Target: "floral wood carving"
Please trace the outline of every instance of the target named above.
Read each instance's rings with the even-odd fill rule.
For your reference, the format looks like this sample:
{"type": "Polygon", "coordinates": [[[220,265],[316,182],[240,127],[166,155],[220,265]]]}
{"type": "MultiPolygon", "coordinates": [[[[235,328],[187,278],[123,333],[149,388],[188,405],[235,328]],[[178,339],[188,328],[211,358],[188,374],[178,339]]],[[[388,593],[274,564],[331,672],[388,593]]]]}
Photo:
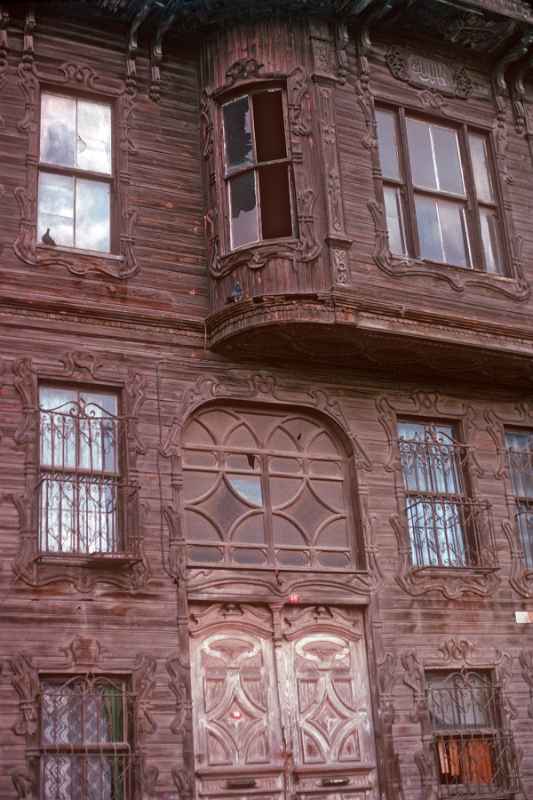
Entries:
{"type": "Polygon", "coordinates": [[[513,260],[515,279],[504,281],[487,273],[432,265],[422,259],[395,256],[390,252],[384,206],[381,202],[369,201],[368,206],[374,224],[375,238],[374,261],[381,270],[392,277],[422,276],[445,282],[454,292],[461,293],[471,286],[475,286],[497,294],[501,294],[514,300],[523,301],[529,299],[531,290],[522,270],[522,243],[519,237],[514,244],[514,256],[513,260]]]}
{"type": "Polygon", "coordinates": [[[36,780],[35,773],[27,769],[16,769],[9,772],[14,788],[15,788],[17,800],[38,800],[36,780]]]}
{"type": "Polygon", "coordinates": [[[171,731],[177,736],[183,737],[185,726],[190,705],[190,700],[188,699],[187,684],[184,673],[188,668],[183,666],[178,658],[172,658],[167,660],[166,667],[170,679],[168,685],[175,698],[176,704],[176,714],[170,726],[171,731]]]}
{"type": "Polygon", "coordinates": [[[252,78],[257,78],[264,65],[259,63],[255,58],[244,58],[233,63],[227,70],[225,76],[230,86],[237,82],[249,80],[252,78]]]}
{"type": "Polygon", "coordinates": [[[141,796],[143,800],[155,800],[155,794],[159,778],[159,768],[149,764],[147,758],[146,754],[141,748],[136,748],[135,755],[135,764],[136,786],[141,790],[141,796]]]}
{"type": "Polygon", "coordinates": [[[72,274],[81,277],[93,272],[117,279],[127,279],[136,274],[139,268],[135,252],[134,231],[137,213],[129,207],[129,178],[128,155],[136,150],[130,134],[130,121],[135,109],[137,94],[133,83],[103,76],[87,64],[67,62],[52,70],[48,67],[39,69],[33,56],[33,48],[27,47],[18,68],[19,86],[25,98],[25,114],[18,124],[18,129],[28,135],[30,152],[25,186],[16,187],[14,191],[19,210],[19,231],[13,247],[16,256],[28,266],[61,266],[72,274]],[[120,256],[114,256],[76,252],[53,246],[44,246],[37,242],[36,232],[37,216],[37,194],[39,147],[39,92],[41,84],[58,89],[65,87],[105,96],[116,105],[120,129],[117,172],[118,189],[116,193],[119,206],[120,228],[120,256]]]}
{"type": "Polygon", "coordinates": [[[431,89],[436,90],[440,93],[464,99],[470,97],[473,91],[473,84],[472,79],[464,66],[454,70],[450,65],[442,61],[424,57],[396,46],[389,49],[385,57],[386,63],[392,75],[397,79],[408,83],[416,88],[431,89]]]}
{"type": "Polygon", "coordinates": [[[173,768],[171,772],[174,783],[178,793],[179,800],[190,800],[193,795],[193,779],[190,773],[186,769],[180,770],[177,768],[173,768]]]}
{"type": "Polygon", "coordinates": [[[12,684],[19,697],[19,717],[12,729],[15,734],[19,736],[33,737],[38,729],[38,698],[40,687],[38,671],[33,664],[30,656],[19,654],[8,661],[12,675],[12,684]]]}
{"type": "Polygon", "coordinates": [[[156,724],[150,712],[151,696],[155,688],[155,675],[157,667],[157,663],[156,659],[150,656],[142,655],[138,655],[135,664],[132,674],[132,689],[135,699],[135,727],[136,741],[143,741],[149,735],[153,734],[157,728],[156,724]]]}
{"type": "Polygon", "coordinates": [[[102,651],[102,647],[98,640],[88,637],[83,637],[78,635],[72,641],[63,651],[70,661],[70,666],[75,667],[83,666],[87,669],[97,667],[102,651]]]}
{"type": "MultiPolygon", "coordinates": [[[[52,556],[47,558],[38,550],[38,512],[37,493],[40,485],[37,440],[39,428],[38,378],[55,380],[67,378],[78,380],[86,378],[87,372],[92,380],[103,365],[95,355],[88,352],[75,351],[61,358],[62,369],[37,371],[29,358],[18,359],[13,364],[13,384],[22,402],[22,422],[14,437],[15,444],[25,449],[25,464],[26,486],[22,492],[6,494],[2,499],[14,503],[19,519],[19,547],[11,566],[17,579],[32,587],[40,587],[64,581],[80,592],[92,592],[99,582],[132,592],[141,590],[150,578],[150,568],[144,552],[142,536],[146,506],[139,501],[140,488],[137,469],[137,456],[145,451],[138,433],[138,416],[145,397],[145,379],[138,373],[129,372],[122,385],[126,402],[126,414],[120,418],[121,429],[125,435],[125,474],[128,481],[124,495],[124,509],[127,519],[127,552],[123,553],[120,561],[115,559],[100,559],[97,565],[89,554],[81,563],[78,558],[69,563],[68,555],[56,562],[52,556]]],[[[116,373],[112,379],[116,383],[116,373]]]]}

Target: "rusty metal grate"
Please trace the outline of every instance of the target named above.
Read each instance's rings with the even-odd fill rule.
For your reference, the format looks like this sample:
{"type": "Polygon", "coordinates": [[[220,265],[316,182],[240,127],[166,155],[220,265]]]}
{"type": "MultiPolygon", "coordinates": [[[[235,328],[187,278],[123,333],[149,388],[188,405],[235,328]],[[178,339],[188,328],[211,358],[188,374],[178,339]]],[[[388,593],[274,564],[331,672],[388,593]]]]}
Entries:
{"type": "Polygon", "coordinates": [[[436,767],[440,785],[440,796],[444,798],[498,798],[507,797],[519,787],[518,765],[511,735],[500,726],[502,718],[500,693],[488,671],[465,671],[456,673],[444,672],[426,673],[427,691],[434,736],[434,747],[436,767]]]}
{"type": "Polygon", "coordinates": [[[40,394],[40,470],[38,487],[39,499],[39,535],[41,552],[85,554],[119,552],[123,547],[120,534],[120,500],[124,487],[119,468],[119,445],[122,440],[122,420],[116,414],[117,399],[115,395],[89,393],[54,387],[42,387],[40,394]]]}
{"type": "Polygon", "coordinates": [[[42,683],[40,725],[40,797],[44,800],[130,800],[132,785],[132,760],[128,738],[130,730],[126,684],[101,677],[88,676],[81,678],[77,676],[64,682],[48,681],[42,683]]]}
{"type": "Polygon", "coordinates": [[[415,567],[491,567],[495,565],[495,556],[489,507],[487,503],[469,498],[466,487],[468,449],[456,439],[454,425],[403,421],[398,425],[400,458],[404,482],[406,519],[411,547],[411,561],[415,567]]]}

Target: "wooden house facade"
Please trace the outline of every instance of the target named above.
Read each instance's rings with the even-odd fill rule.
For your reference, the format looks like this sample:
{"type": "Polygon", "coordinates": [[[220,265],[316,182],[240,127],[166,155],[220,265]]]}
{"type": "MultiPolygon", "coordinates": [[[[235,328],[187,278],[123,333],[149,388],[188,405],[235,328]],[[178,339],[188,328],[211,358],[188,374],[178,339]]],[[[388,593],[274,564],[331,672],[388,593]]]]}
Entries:
{"type": "Polygon", "coordinates": [[[523,0],[17,0],[0,6],[0,796],[1,800],[528,800],[533,794],[533,277],[533,5],[523,0]]]}

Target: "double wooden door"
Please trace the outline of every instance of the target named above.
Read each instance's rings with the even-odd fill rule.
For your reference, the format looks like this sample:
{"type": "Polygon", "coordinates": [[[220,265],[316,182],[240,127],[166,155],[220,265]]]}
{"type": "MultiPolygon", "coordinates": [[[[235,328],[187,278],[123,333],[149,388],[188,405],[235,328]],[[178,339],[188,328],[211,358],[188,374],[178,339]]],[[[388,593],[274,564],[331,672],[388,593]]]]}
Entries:
{"type": "Polygon", "coordinates": [[[192,608],[192,674],[197,795],[200,800],[231,800],[373,800],[377,797],[374,742],[365,644],[361,612],[323,606],[293,607],[272,611],[266,607],[227,604],[192,608]]]}

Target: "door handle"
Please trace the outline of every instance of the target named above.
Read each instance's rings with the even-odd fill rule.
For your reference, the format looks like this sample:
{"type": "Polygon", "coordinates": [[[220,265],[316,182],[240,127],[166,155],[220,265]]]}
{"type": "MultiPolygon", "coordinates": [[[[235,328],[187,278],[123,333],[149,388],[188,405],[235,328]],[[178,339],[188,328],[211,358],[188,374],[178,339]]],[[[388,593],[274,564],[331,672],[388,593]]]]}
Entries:
{"type": "Polygon", "coordinates": [[[343,786],[348,785],[350,781],[350,778],[346,776],[340,776],[338,777],[323,778],[321,781],[322,786],[326,787],[330,787],[343,786]]]}

